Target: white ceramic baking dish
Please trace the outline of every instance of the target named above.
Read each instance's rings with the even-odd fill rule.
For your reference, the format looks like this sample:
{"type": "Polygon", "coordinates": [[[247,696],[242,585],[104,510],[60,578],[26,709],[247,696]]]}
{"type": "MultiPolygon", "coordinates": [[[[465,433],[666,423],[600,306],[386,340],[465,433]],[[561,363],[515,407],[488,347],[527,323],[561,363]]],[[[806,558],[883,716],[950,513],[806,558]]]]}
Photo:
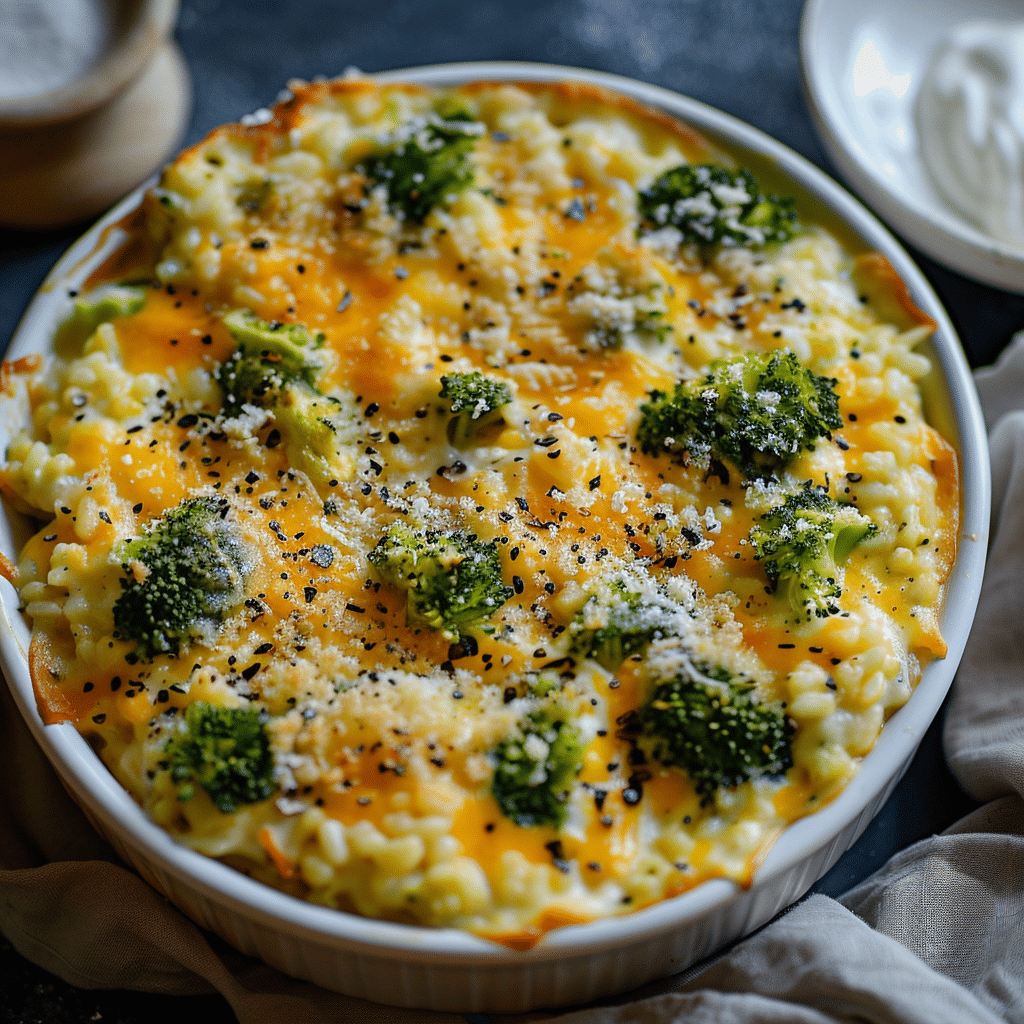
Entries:
{"type": "MultiPolygon", "coordinates": [[[[935,368],[926,384],[927,414],[959,451],[964,498],[959,553],[948,586],[941,624],[950,650],[945,660],[930,664],[909,703],[892,718],[855,779],[832,804],[786,829],[747,889],[719,880],[631,915],[552,931],[530,952],[517,952],[455,930],[434,930],[367,919],[301,902],[179,845],[144,815],[70,724],[44,727],[36,711],[26,657],[29,634],[12,587],[2,584],[4,621],[0,630],[0,660],[26,721],[70,792],[125,861],[201,925],[286,973],[350,995],[396,1005],[455,1011],[516,1011],[580,1003],[633,987],[680,970],[761,925],[802,895],[857,839],[897,784],[946,694],[967,639],[982,580],[989,514],[989,473],[985,428],[968,366],[946,314],[920,272],[887,231],[857,201],[799,155],[730,116],[669,91],[616,76],[555,66],[507,63],[471,63],[390,72],[378,77],[441,85],[471,80],[578,80],[617,90],[684,120],[759,168],[789,180],[803,203],[825,211],[848,245],[883,252],[906,283],[915,302],[939,324],[929,348],[935,368]]],[[[9,359],[44,350],[67,303],[66,292],[87,274],[90,256],[102,239],[117,244],[107,228],[139,203],[137,192],[111,211],[58,262],[29,308],[10,346],[9,359]]],[[[0,549],[13,557],[24,525],[12,511],[0,517],[0,549]]]]}

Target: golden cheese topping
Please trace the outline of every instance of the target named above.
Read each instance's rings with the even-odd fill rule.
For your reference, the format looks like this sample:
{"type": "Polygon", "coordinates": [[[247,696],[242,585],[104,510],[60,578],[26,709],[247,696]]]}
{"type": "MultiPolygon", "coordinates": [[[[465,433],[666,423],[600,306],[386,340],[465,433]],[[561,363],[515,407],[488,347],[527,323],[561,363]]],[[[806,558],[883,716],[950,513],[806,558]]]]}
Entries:
{"type": "Polygon", "coordinates": [[[300,86],[273,110],[220,129],[174,161],[123,228],[127,239],[75,295],[47,356],[3,365],[3,401],[20,426],[2,468],[3,493],[42,524],[20,555],[16,581],[34,630],[31,669],[46,720],[73,720],[144,809],[179,841],[283,890],[346,911],[407,922],[461,927],[523,949],[558,925],[629,912],[721,876],[746,884],[781,828],[840,793],[930,659],[945,653],[936,615],[955,551],[959,498],[954,451],[923,418],[918,381],[930,365],[915,348],[932,330],[880,256],[851,257],[832,236],[687,127],[615,95],[576,85],[477,84],[441,91],[352,79],[300,86]]]}

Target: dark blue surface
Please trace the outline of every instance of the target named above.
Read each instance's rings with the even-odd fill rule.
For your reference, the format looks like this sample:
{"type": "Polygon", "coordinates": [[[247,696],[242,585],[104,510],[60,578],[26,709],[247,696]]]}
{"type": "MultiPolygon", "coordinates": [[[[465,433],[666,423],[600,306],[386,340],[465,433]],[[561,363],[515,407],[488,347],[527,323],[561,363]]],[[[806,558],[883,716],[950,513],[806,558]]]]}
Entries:
{"type": "MultiPolygon", "coordinates": [[[[802,0],[522,0],[513,3],[406,0],[369,4],[323,0],[279,2],[228,0],[183,0],[177,36],[194,76],[195,107],[186,142],[196,142],[215,126],[272,102],[290,77],[334,76],[353,66],[368,71],[465,60],[527,60],[582,66],[632,77],[670,88],[722,109],[771,134],[835,176],[810,121],[802,93],[797,38],[802,0]]],[[[0,1024],[100,1020],[107,1024],[178,1022],[183,1015],[207,1013],[215,1020],[232,1020],[231,1011],[219,997],[177,999],[129,993],[87,992],[72,988],[25,962],[4,942],[0,946],[0,1024]]],[[[909,844],[945,828],[973,807],[944,766],[939,722],[933,725],[901,785],[859,842],[819,884],[818,890],[838,895],[909,844]]],[[[938,266],[911,250],[949,311],[973,366],[990,363],[1024,321],[1024,298],[981,286],[938,266]]],[[[77,229],[43,234],[0,232],[0,345],[5,345],[28,301],[55,260],[86,225],[77,229]]]]}

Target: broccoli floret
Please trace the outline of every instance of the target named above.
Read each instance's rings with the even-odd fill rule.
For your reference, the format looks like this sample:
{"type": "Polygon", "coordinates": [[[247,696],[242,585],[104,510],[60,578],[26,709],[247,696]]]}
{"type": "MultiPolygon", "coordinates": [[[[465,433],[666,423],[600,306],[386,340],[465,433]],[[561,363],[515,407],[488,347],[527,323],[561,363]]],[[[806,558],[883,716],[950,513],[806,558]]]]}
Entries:
{"type": "Polygon", "coordinates": [[[455,373],[442,376],[439,397],[449,400],[449,411],[452,417],[448,424],[448,435],[452,444],[461,449],[468,448],[479,438],[498,425],[502,419],[501,408],[513,399],[508,384],[486,377],[478,371],[468,373],[455,373]]]}
{"type": "Polygon", "coordinates": [[[224,323],[238,347],[226,363],[219,368],[215,375],[225,393],[224,410],[227,416],[238,416],[244,403],[265,408],[275,403],[280,393],[290,385],[298,383],[317,393],[317,381],[323,365],[313,353],[324,345],[325,338],[322,333],[313,334],[303,325],[264,321],[248,310],[236,310],[224,316],[224,323]]]}
{"type": "Polygon", "coordinates": [[[680,610],[668,599],[630,590],[621,580],[613,580],[598,593],[591,596],[569,626],[570,652],[576,658],[591,658],[613,673],[625,659],[644,650],[653,641],[674,633],[674,621],[680,610]]]}
{"type": "Polygon", "coordinates": [[[204,789],[222,813],[232,813],[240,805],[258,802],[273,796],[273,758],[261,714],[256,708],[221,708],[207,702],[197,701],[186,708],[184,715],[185,730],[175,734],[164,746],[170,765],[170,777],[178,786],[178,799],[185,802],[193,797],[196,783],[204,789]]]}
{"type": "Polygon", "coordinates": [[[61,354],[77,353],[81,346],[101,324],[136,313],[142,308],[145,302],[147,287],[141,284],[128,284],[108,283],[77,297],[74,303],[73,312],[59,327],[55,339],[55,345],[61,354]]]}
{"type": "Polygon", "coordinates": [[[216,627],[244,597],[248,562],[246,550],[233,522],[227,519],[229,504],[224,498],[203,496],[187,499],[148,529],[143,537],[125,543],[119,553],[127,576],[121,579],[122,592],[112,607],[116,637],[137,642],[132,657],[150,660],[161,654],[177,655],[183,647],[212,635],[216,627]]]}
{"type": "Polygon", "coordinates": [[[654,390],[648,403],[642,404],[637,439],[642,451],[655,456],[665,451],[687,462],[707,469],[711,459],[729,459],[747,479],[775,477],[782,468],[802,450],[814,450],[816,441],[842,426],[834,378],[821,377],[802,365],[792,352],[777,351],[764,354],[746,353],[733,358],[713,362],[706,377],[678,383],[671,394],[654,390]]]}
{"type": "MultiPolygon", "coordinates": [[[[609,310],[606,314],[596,319],[595,325],[585,334],[584,341],[588,348],[595,351],[612,351],[622,349],[629,338],[643,344],[663,342],[673,329],[671,325],[665,322],[665,311],[657,308],[635,308],[632,317],[628,319],[623,315],[623,309],[609,310]]],[[[622,301],[621,306],[625,307],[627,303],[622,301]]]]}
{"type": "Polygon", "coordinates": [[[381,185],[386,188],[389,208],[394,217],[414,223],[422,223],[434,207],[448,202],[450,197],[465,189],[473,181],[473,170],[470,158],[476,137],[483,133],[485,128],[464,111],[456,109],[443,118],[434,113],[406,124],[399,130],[394,147],[360,168],[368,180],[368,190],[381,185]]]}
{"type": "Polygon", "coordinates": [[[586,265],[567,283],[565,293],[567,311],[579,318],[584,350],[597,351],[619,350],[626,346],[645,346],[662,343],[674,329],[667,319],[669,312],[665,298],[670,291],[659,273],[637,257],[628,255],[619,247],[608,247],[595,254],[594,260],[586,265]]]}
{"type": "Polygon", "coordinates": [[[841,568],[858,542],[877,533],[877,527],[851,505],[836,502],[822,489],[814,486],[808,481],[799,492],[787,496],[784,502],[761,516],[749,532],[756,558],[762,562],[772,590],[784,595],[798,614],[823,618],[838,613],[841,594],[841,568]]]}
{"type": "Polygon", "coordinates": [[[271,179],[255,176],[241,183],[238,188],[234,204],[248,214],[257,214],[263,210],[274,191],[274,184],[271,179]]]}
{"type": "Polygon", "coordinates": [[[665,323],[666,311],[658,308],[638,309],[631,330],[613,331],[611,337],[612,345],[602,345],[602,347],[621,348],[627,335],[632,334],[641,342],[650,342],[663,343],[668,336],[674,329],[671,324],[665,323]]]}
{"type": "Polygon", "coordinates": [[[482,541],[462,531],[415,530],[399,523],[392,525],[370,553],[369,558],[383,580],[407,592],[407,618],[410,625],[422,625],[439,631],[448,639],[456,641],[468,630],[478,625],[512,597],[513,590],[504,583],[496,543],[482,541]]]}
{"type": "Polygon", "coordinates": [[[74,304],[74,316],[84,325],[88,334],[100,324],[117,318],[131,315],[139,311],[144,304],[147,290],[146,285],[112,284],[103,285],[77,298],[74,304]]]}
{"type": "Polygon", "coordinates": [[[783,775],[793,764],[790,742],[791,728],[780,705],[758,701],[749,682],[732,678],[724,669],[715,669],[708,675],[691,665],[674,677],[657,685],[648,703],[640,709],[640,728],[644,743],[654,761],[686,771],[704,805],[711,802],[720,787],[733,787],[755,777],[783,775]]]}
{"type": "Polygon", "coordinates": [[[684,242],[697,243],[705,247],[719,244],[727,246],[749,246],[784,241],[793,236],[797,226],[793,197],[761,194],[757,181],[748,170],[731,171],[716,164],[680,165],[665,172],[649,188],[641,190],[638,196],[639,212],[643,229],[654,230],[670,226],[680,231],[684,242]]]}
{"type": "Polygon", "coordinates": [[[215,376],[223,391],[223,412],[229,418],[242,414],[245,404],[271,410],[285,442],[285,447],[292,465],[306,472],[316,484],[350,478],[354,470],[354,460],[338,439],[338,419],[342,404],[337,399],[324,395],[317,386],[324,364],[315,353],[326,341],[322,332],[314,334],[301,324],[268,323],[247,310],[236,310],[225,316],[224,322],[238,347],[228,360],[217,369],[215,376]]]}
{"type": "Polygon", "coordinates": [[[565,821],[568,792],[582,767],[583,746],[578,730],[567,722],[564,712],[554,706],[531,712],[519,724],[515,734],[499,743],[492,754],[495,765],[491,790],[504,815],[521,827],[548,826],[559,828],[565,821]]]}

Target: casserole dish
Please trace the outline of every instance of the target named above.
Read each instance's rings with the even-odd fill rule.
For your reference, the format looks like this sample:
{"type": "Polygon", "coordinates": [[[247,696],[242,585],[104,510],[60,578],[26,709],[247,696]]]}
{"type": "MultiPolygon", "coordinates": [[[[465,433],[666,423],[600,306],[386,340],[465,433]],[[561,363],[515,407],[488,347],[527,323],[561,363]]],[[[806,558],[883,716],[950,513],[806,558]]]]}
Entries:
{"type": "MultiPolygon", "coordinates": [[[[42,729],[31,709],[31,679],[26,689],[25,631],[13,615],[5,663],[23,708],[61,775],[99,827],[126,859],[196,920],[288,972],[351,994],[401,1005],[468,1010],[511,1010],[584,1001],[679,969],[762,922],[805,890],[853,841],[895,785],[949,685],[980,585],[987,506],[987,480],[983,429],[967,371],[943,313],[905,256],[855,203],[793,155],[723,115],[658,90],[599,75],[528,66],[470,65],[446,69],[429,69],[380,78],[433,84],[484,79],[523,81],[567,78],[620,91],[680,118],[760,172],[781,178],[797,192],[801,211],[828,218],[849,249],[881,251],[908,285],[912,299],[939,327],[929,352],[935,371],[923,382],[928,416],[958,451],[964,482],[959,556],[950,577],[942,623],[948,649],[946,660],[930,664],[911,699],[898,714],[899,729],[887,728],[845,791],[818,812],[790,827],[762,864],[748,889],[717,879],[633,914],[554,929],[528,951],[511,950],[463,932],[364,919],[300,902],[170,842],[100,768],[85,743],[65,725],[42,729]]],[[[30,310],[8,356],[13,362],[40,350],[51,333],[63,295],[45,289],[30,310]]],[[[132,208],[130,200],[72,250],[50,278],[48,288],[76,289],[99,257],[88,257],[105,230],[132,208]]],[[[112,246],[119,242],[115,231],[107,234],[112,246]]]]}

